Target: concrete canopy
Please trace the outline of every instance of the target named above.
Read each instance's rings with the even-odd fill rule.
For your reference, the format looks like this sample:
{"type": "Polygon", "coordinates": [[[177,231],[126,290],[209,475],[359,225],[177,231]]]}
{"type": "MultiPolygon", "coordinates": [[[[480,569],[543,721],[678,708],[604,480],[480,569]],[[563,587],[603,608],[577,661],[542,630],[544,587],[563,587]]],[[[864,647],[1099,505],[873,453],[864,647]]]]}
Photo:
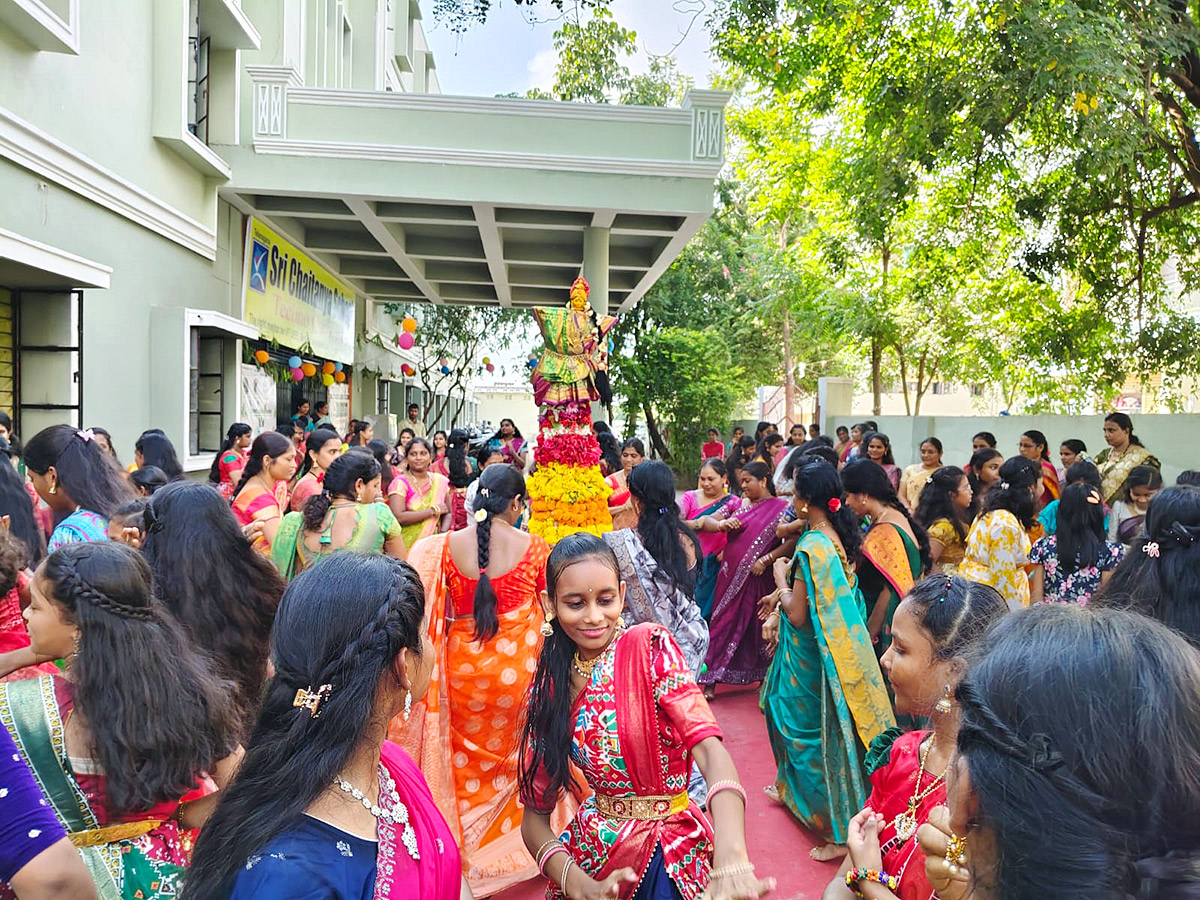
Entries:
{"type": "Polygon", "coordinates": [[[725,91],[690,91],[680,109],[668,109],[303,88],[287,67],[248,66],[245,73],[255,101],[242,124],[242,144],[216,147],[234,173],[220,193],[228,201],[280,229],[372,300],[529,306],[561,303],[572,280],[582,273],[590,280],[596,308],[620,311],[638,302],[712,212],[714,180],[723,163],[725,91]]]}

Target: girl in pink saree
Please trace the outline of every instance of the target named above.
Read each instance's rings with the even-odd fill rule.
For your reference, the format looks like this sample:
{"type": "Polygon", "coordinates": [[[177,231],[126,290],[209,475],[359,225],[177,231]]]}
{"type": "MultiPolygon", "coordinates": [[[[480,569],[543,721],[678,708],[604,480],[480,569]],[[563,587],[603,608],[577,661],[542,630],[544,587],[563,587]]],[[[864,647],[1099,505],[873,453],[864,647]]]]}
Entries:
{"type": "Polygon", "coordinates": [[[384,740],[387,721],[421,700],[430,682],[435,655],[428,640],[423,587],[412,567],[389,557],[338,553],[296,576],[281,601],[272,637],[273,676],[242,765],[199,838],[182,900],[297,900],[317,896],[334,900],[457,900],[465,894],[460,855],[451,832],[417,766],[402,750],[384,740]]]}
{"type": "Polygon", "coordinates": [[[746,685],[763,681],[770,660],[762,636],[757,611],[759,599],[774,592],[770,555],[781,543],[775,528],[789,505],[785,499],[774,496],[770,471],[764,463],[754,461],[741,470],[740,477],[745,503],[728,518],[701,520],[698,530],[729,532],[716,583],[710,626],[710,639],[705,668],[698,680],[703,685],[727,684],[746,685]]]}

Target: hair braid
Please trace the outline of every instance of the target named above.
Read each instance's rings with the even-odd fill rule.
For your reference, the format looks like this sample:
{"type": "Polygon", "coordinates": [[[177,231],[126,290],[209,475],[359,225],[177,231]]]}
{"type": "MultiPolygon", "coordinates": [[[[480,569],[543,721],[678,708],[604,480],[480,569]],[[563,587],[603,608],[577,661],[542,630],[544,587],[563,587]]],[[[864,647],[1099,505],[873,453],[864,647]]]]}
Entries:
{"type": "Polygon", "coordinates": [[[98,608],[117,616],[142,621],[149,621],[155,617],[151,606],[139,607],[127,605],[114,600],[85,581],[77,571],[74,559],[64,560],[60,570],[70,594],[76,601],[83,600],[98,608]]]}

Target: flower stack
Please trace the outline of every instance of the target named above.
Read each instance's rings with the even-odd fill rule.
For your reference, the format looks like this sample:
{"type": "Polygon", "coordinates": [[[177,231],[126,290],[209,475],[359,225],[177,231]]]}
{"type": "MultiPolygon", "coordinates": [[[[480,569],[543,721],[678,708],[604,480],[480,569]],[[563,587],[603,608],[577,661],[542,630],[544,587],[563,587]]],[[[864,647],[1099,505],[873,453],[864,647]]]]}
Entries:
{"type": "Polygon", "coordinates": [[[586,532],[597,536],[612,529],[607,499],[612,492],[599,470],[601,451],[591,428],[592,421],[590,403],[568,403],[559,405],[544,404],[539,413],[539,435],[535,454],[536,470],[530,477],[527,485],[533,508],[528,531],[542,537],[551,545],[571,534],[586,532]]]}

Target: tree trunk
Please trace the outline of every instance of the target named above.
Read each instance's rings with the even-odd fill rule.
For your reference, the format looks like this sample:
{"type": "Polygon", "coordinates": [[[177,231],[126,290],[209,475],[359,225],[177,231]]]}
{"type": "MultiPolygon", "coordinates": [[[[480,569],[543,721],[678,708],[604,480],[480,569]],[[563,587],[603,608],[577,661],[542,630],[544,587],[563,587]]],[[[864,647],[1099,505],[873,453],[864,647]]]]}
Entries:
{"type": "Polygon", "coordinates": [[[651,441],[652,447],[662,461],[669,461],[671,457],[670,453],[665,444],[657,425],[652,411],[649,404],[643,404],[643,410],[646,420],[648,433],[651,441]]]}
{"type": "MultiPolygon", "coordinates": [[[[883,343],[880,336],[876,335],[872,339],[872,361],[873,412],[875,416],[882,416],[882,369],[883,343]]],[[[885,310],[887,306],[888,277],[890,258],[890,249],[885,236],[881,249],[881,282],[880,301],[885,310]]]]}
{"type": "MultiPolygon", "coordinates": [[[[781,430],[787,433],[796,421],[794,408],[796,389],[791,337],[790,310],[790,297],[783,297],[782,317],[782,347],[784,370],[784,416],[785,422],[781,430]]],[[[785,222],[779,229],[779,248],[782,253],[787,247],[787,223],[785,222]]]]}
{"type": "Polygon", "coordinates": [[[907,374],[907,360],[902,347],[897,346],[896,351],[899,361],[902,392],[905,404],[906,415],[911,416],[912,412],[909,394],[907,374]]]}
{"type": "Polygon", "coordinates": [[[877,337],[873,337],[871,343],[871,369],[873,400],[873,415],[878,416],[882,415],[882,376],[881,372],[883,349],[881,340],[877,337]]]}

